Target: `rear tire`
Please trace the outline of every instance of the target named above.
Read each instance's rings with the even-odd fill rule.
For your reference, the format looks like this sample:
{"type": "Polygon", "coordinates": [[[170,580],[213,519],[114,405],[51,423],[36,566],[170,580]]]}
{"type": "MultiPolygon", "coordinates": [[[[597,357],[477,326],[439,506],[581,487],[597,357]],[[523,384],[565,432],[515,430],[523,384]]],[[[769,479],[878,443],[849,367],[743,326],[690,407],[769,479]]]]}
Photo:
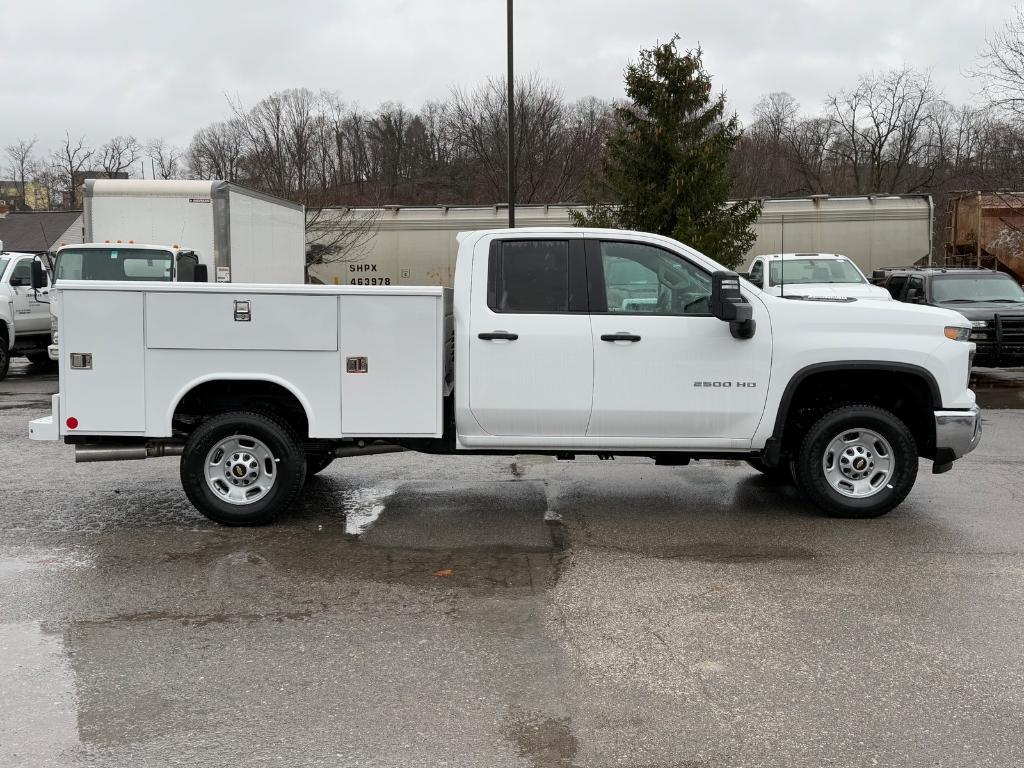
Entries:
{"type": "Polygon", "coordinates": [[[181,482],[187,496],[198,511],[211,520],[228,526],[251,526],[269,524],[286,510],[301,490],[306,476],[306,458],[300,439],[291,426],[273,415],[249,411],[236,411],[218,415],[204,421],[190,436],[186,442],[180,465],[181,482]]]}
{"type": "MultiPolygon", "coordinates": [[[[4,379],[8,372],[10,361],[10,353],[8,347],[8,339],[6,332],[0,331],[0,382],[4,379]]],[[[4,327],[0,324],[0,328],[4,327]]]]}
{"type": "Polygon", "coordinates": [[[878,407],[866,405],[849,405],[838,408],[823,416],[809,429],[802,442],[794,466],[798,486],[811,502],[831,516],[843,518],[871,518],[884,515],[903,501],[913,488],[918,470],[918,455],[913,433],[895,414],[878,407]]]}

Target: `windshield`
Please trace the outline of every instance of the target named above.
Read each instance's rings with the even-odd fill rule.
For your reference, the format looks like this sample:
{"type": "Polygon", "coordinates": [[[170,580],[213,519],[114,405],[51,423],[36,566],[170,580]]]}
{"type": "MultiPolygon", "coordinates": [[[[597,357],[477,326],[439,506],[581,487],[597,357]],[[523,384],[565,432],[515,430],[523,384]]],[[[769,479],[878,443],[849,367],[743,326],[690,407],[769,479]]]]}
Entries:
{"type": "Polygon", "coordinates": [[[866,282],[863,276],[852,262],[845,259],[812,259],[779,260],[770,262],[770,285],[775,286],[780,285],[784,279],[785,284],[826,284],[830,283],[855,284],[862,284],[866,282]]]}
{"type": "Polygon", "coordinates": [[[937,276],[933,279],[932,291],[934,303],[960,302],[1002,302],[1011,303],[1024,302],[1024,291],[1012,278],[997,274],[968,276],[947,275],[937,276]]]}
{"type": "Polygon", "coordinates": [[[124,248],[113,246],[109,248],[64,249],[57,255],[55,279],[119,281],[171,281],[173,258],[171,251],[124,248]]]}
{"type": "Polygon", "coordinates": [[[0,257],[0,278],[3,275],[9,262],[9,257],[0,257]]]}

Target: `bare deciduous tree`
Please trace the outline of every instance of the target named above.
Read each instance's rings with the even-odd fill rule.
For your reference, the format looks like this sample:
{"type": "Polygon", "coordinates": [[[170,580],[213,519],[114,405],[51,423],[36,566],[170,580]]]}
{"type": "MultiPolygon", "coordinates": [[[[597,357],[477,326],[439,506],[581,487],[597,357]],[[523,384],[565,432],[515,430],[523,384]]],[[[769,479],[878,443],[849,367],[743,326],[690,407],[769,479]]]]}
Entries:
{"type": "Polygon", "coordinates": [[[146,154],[151,161],[155,177],[166,180],[179,178],[181,174],[183,156],[181,150],[177,147],[168,143],[162,139],[153,139],[146,144],[146,154]]]}
{"type": "Polygon", "coordinates": [[[898,191],[911,192],[921,189],[932,180],[933,170],[921,161],[930,149],[933,107],[939,98],[930,75],[906,67],[878,74],[862,76],[854,89],[830,96],[826,101],[828,115],[837,135],[831,150],[851,176],[854,188],[860,194],[898,191]]]}
{"type": "Polygon", "coordinates": [[[196,132],[187,152],[190,171],[197,178],[236,181],[240,178],[243,155],[243,133],[238,121],[233,119],[227,121],[214,123],[196,132]]]}
{"type": "Polygon", "coordinates": [[[52,153],[50,167],[55,176],[62,198],[61,207],[72,207],[77,204],[76,186],[80,178],[80,174],[94,156],[95,150],[87,146],[86,139],[82,136],[75,140],[71,140],[70,133],[66,132],[65,137],[60,147],[52,153]]]}
{"type": "Polygon", "coordinates": [[[18,184],[22,202],[27,208],[26,193],[26,177],[35,170],[34,148],[38,140],[34,137],[30,139],[18,138],[15,143],[7,146],[5,152],[9,161],[10,172],[18,184]]]}
{"type": "Polygon", "coordinates": [[[1002,28],[989,36],[984,47],[979,54],[978,63],[968,74],[980,80],[986,98],[991,105],[1011,115],[1018,120],[1024,118],[1024,6],[1018,6],[1002,28]]]}
{"type": "Polygon", "coordinates": [[[125,135],[123,136],[115,136],[99,148],[96,158],[99,168],[112,177],[124,173],[130,174],[131,169],[139,160],[142,155],[142,146],[134,136],[125,135]]]}

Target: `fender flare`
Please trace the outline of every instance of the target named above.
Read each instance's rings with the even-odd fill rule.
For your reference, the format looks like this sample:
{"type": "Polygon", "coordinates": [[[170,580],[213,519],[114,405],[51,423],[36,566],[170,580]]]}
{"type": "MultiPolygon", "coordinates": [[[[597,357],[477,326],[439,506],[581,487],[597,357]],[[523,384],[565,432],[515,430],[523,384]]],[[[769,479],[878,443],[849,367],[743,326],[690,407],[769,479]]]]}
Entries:
{"type": "Polygon", "coordinates": [[[304,410],[310,429],[313,424],[314,412],[308,398],[289,382],[276,375],[245,373],[218,373],[199,377],[190,381],[180,388],[176,394],[171,400],[171,406],[165,415],[164,426],[167,435],[172,434],[173,416],[184,397],[197,387],[210,382],[250,381],[271,383],[281,387],[291,393],[296,399],[304,410]]]}
{"type": "Polygon", "coordinates": [[[784,434],[789,412],[795,392],[806,379],[815,374],[834,371],[876,371],[914,375],[924,381],[931,395],[933,408],[940,408],[942,402],[941,391],[933,374],[924,367],[913,364],[890,361],[849,360],[818,363],[809,365],[797,371],[790,379],[784,391],[777,410],[773,431],[765,447],[765,461],[772,466],[777,466],[781,452],[784,434]]]}

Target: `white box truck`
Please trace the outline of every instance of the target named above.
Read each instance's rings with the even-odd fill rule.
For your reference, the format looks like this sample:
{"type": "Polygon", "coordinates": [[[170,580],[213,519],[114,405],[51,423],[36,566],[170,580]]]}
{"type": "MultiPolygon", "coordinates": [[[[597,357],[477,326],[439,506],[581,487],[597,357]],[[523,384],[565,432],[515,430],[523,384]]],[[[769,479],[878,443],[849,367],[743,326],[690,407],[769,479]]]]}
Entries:
{"type": "Polygon", "coordinates": [[[211,281],[222,282],[293,284],[305,282],[305,214],[303,206],[220,180],[120,180],[90,179],[84,184],[84,241],[88,243],[151,244],[191,250],[208,269],[211,281]]]}
{"type": "Polygon", "coordinates": [[[746,459],[764,473],[794,473],[798,489],[828,514],[872,518],[897,506],[913,488],[921,456],[940,474],[979,443],[981,420],[968,380],[972,351],[969,322],[955,311],[893,302],[778,297],[757,288],[690,247],[664,237],[628,231],[563,228],[475,232],[460,239],[454,291],[440,287],[276,286],[57,280],[54,287],[67,331],[61,340],[60,392],[53,397],[52,414],[29,425],[32,439],[67,441],[81,462],[179,455],[182,486],[191,502],[209,518],[229,525],[265,524],[290,507],[308,477],[337,457],[402,449],[441,453],[641,455],[673,467],[704,458],[746,459]]]}

